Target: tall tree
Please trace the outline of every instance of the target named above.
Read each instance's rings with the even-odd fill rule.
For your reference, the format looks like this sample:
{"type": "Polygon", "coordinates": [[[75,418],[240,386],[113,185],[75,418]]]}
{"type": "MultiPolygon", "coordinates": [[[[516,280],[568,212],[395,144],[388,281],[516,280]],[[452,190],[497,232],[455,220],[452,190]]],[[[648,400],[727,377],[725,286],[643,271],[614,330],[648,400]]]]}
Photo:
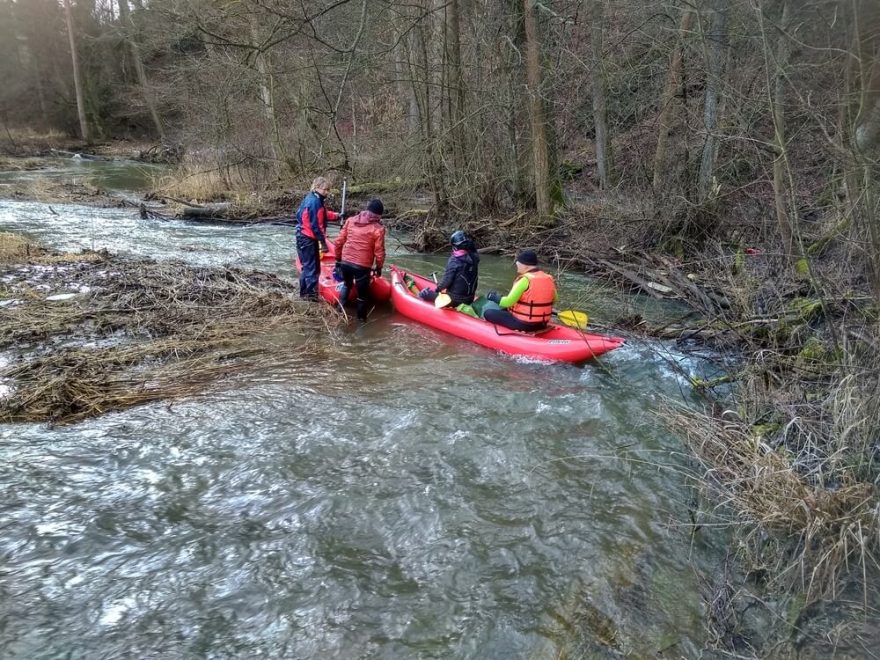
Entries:
{"type": "Polygon", "coordinates": [[[699,203],[705,201],[711,188],[718,145],[718,137],[717,133],[719,98],[722,86],[727,35],[727,20],[730,0],[711,0],[710,25],[705,41],[707,66],[703,116],[705,135],[697,186],[697,195],[699,203]]]}
{"type": "Polygon", "coordinates": [[[84,95],[82,82],[80,72],[80,67],[77,55],[75,34],[70,7],[70,0],[64,0],[65,14],[71,54],[77,110],[81,133],[81,137],[87,144],[91,142],[91,138],[86,116],[84,95]]]}
{"type": "Polygon", "coordinates": [[[665,176],[667,169],[667,148],[670,132],[672,128],[672,118],[675,106],[674,101],[676,94],[680,87],[685,43],[695,13],[687,6],[683,6],[681,10],[680,24],[675,40],[675,44],[668,68],[666,80],[661,98],[660,113],[658,119],[658,133],[653,166],[652,186],[655,193],[660,193],[663,189],[665,176]]]}
{"type": "Polygon", "coordinates": [[[772,145],[774,150],[773,179],[774,202],[778,228],[783,242],[783,249],[787,257],[792,261],[800,253],[797,249],[796,210],[790,201],[794,191],[790,184],[791,170],[789,166],[788,149],[786,134],[785,94],[786,80],[790,51],[788,34],[790,19],[790,8],[788,0],[782,0],[782,8],[775,53],[775,57],[772,53],[770,37],[767,33],[764,9],[761,5],[756,7],[764,48],[766,77],[773,127],[773,138],[772,145]]]}
{"type": "Polygon", "coordinates": [[[128,0],[118,0],[119,13],[126,40],[130,48],[135,69],[141,91],[157,134],[161,141],[165,142],[165,135],[162,122],[158,113],[153,93],[149,83],[141,54],[136,27],[131,17],[128,0]]]}
{"type": "Polygon", "coordinates": [[[534,0],[523,0],[523,12],[526,44],[526,73],[529,109],[531,147],[536,205],[538,217],[544,221],[552,216],[551,193],[550,160],[545,111],[542,93],[541,49],[534,10],[534,0]]]}
{"type": "Polygon", "coordinates": [[[595,147],[600,188],[605,189],[609,188],[611,175],[610,152],[608,136],[608,131],[605,75],[604,70],[603,42],[604,26],[604,0],[593,0],[592,5],[591,30],[592,78],[593,109],[595,133],[595,147]]]}

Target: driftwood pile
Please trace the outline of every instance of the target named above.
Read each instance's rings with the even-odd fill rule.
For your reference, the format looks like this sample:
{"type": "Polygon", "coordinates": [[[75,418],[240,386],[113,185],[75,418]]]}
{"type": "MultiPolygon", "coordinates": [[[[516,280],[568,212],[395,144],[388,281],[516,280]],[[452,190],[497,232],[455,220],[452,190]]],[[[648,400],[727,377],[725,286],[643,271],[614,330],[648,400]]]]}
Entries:
{"type": "Polygon", "coordinates": [[[265,273],[227,268],[196,267],[180,263],[130,260],[94,252],[71,256],[51,255],[25,263],[5,264],[0,317],[0,348],[15,357],[0,374],[0,381],[8,391],[0,398],[0,423],[49,421],[64,423],[158,399],[190,396],[228,376],[271,363],[283,362],[338,318],[326,307],[300,302],[294,284],[265,273]]]}

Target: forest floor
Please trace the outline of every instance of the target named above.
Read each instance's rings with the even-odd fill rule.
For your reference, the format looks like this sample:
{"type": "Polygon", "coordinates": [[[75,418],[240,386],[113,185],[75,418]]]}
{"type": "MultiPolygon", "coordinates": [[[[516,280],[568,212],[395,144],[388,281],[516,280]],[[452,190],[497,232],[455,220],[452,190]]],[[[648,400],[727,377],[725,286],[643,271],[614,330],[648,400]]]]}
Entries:
{"type": "MultiPolygon", "coordinates": [[[[815,246],[804,269],[784,257],[762,223],[743,214],[723,219],[722,214],[662,219],[634,194],[594,194],[570,206],[551,227],[537,224],[528,213],[496,218],[440,217],[429,213],[430,201],[412,192],[378,185],[351,190],[346,207],[357,208],[378,192],[386,203],[386,224],[406,237],[408,247],[421,251],[445,251],[452,229],[468,230],[485,253],[510,254],[529,246],[561,269],[587,273],[627,291],[685,303],[694,314],[676,323],[653,325],[638,317],[612,319],[615,328],[717,352],[729,367],[727,375],[715,382],[691,382],[707,404],[702,412],[663,409],[661,418],[689,445],[705,478],[693,514],[695,535],[720,523],[736,528],[735,562],[706,583],[706,626],[719,657],[868,657],[880,644],[880,593],[869,587],[877,573],[880,538],[880,405],[880,307],[865,277],[850,265],[845,243],[831,240],[833,223],[811,222],[804,227],[805,245],[815,246]],[[688,241],[677,240],[684,228],[688,241]]],[[[305,191],[277,190],[198,195],[201,182],[176,190],[169,181],[144,197],[140,214],[156,220],[184,217],[186,209],[201,209],[193,222],[288,222],[305,191]]],[[[108,206],[133,205],[85,183],[0,186],[0,197],[108,206]]],[[[75,144],[22,146],[0,160],[0,170],[37,167],[59,156],[58,151],[79,153],[75,144]]],[[[167,158],[134,143],[115,143],[92,153],[102,158],[167,158]]],[[[159,282],[167,275],[137,263],[129,275],[159,282]]],[[[339,193],[328,206],[339,208],[339,193]]]]}

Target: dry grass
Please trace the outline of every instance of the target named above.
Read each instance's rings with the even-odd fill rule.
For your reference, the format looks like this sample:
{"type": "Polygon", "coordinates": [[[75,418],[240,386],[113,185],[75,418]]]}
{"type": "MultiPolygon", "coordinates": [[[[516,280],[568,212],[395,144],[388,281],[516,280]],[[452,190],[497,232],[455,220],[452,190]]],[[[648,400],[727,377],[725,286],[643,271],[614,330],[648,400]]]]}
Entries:
{"type": "Polygon", "coordinates": [[[306,343],[338,319],[329,307],[304,303],[295,298],[295,284],[268,274],[252,271],[196,267],[178,263],[127,260],[93,252],[88,259],[69,260],[57,255],[48,270],[44,264],[16,268],[6,291],[22,303],[5,309],[0,317],[0,348],[16,351],[22,362],[0,374],[13,382],[13,392],[0,400],[0,422],[68,422],[157,399],[175,398],[194,395],[225,377],[289,359],[290,343],[306,343]],[[49,301],[35,287],[48,284],[53,291],[86,287],[88,292],[66,301],[49,301]],[[286,338],[282,345],[266,339],[278,334],[286,338]]]}
{"type": "Polygon", "coordinates": [[[1,134],[3,138],[0,144],[3,148],[14,152],[22,150],[31,151],[63,147],[71,142],[71,138],[63,133],[53,130],[42,132],[38,132],[30,128],[10,128],[1,134]]]}
{"type": "Polygon", "coordinates": [[[13,263],[18,263],[43,253],[43,251],[37,244],[18,234],[7,232],[0,232],[0,263],[4,264],[13,263]]]}
{"type": "Polygon", "coordinates": [[[857,577],[867,590],[870,576],[880,568],[880,453],[875,431],[880,425],[878,401],[880,359],[865,361],[866,357],[854,351],[846,354],[824,397],[806,396],[800,383],[774,384],[773,390],[766,388],[763,377],[743,380],[737,400],[727,404],[739,412],[728,411],[721,415],[669,408],[665,416],[684,437],[705,468],[705,483],[736,515],[735,520],[748,530],[745,536],[753,562],[764,567],[778,586],[804,591],[808,600],[837,596],[845,578],[857,577]],[[766,538],[778,545],[775,551],[768,553],[766,538]]]}

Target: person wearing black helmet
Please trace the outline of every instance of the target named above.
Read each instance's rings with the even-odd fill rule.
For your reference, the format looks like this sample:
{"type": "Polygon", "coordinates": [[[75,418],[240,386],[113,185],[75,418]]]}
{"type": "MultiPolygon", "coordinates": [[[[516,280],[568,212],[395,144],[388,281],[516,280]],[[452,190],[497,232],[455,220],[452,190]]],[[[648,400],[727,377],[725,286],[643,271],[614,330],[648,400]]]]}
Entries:
{"type": "Polygon", "coordinates": [[[437,284],[435,288],[426,288],[419,293],[419,297],[432,303],[440,292],[448,294],[451,299],[450,307],[457,307],[464,304],[470,305],[474,301],[478,280],[478,269],[480,258],[473,240],[462,231],[458,230],[453,233],[450,238],[452,253],[448,259],[443,277],[437,284]]]}

